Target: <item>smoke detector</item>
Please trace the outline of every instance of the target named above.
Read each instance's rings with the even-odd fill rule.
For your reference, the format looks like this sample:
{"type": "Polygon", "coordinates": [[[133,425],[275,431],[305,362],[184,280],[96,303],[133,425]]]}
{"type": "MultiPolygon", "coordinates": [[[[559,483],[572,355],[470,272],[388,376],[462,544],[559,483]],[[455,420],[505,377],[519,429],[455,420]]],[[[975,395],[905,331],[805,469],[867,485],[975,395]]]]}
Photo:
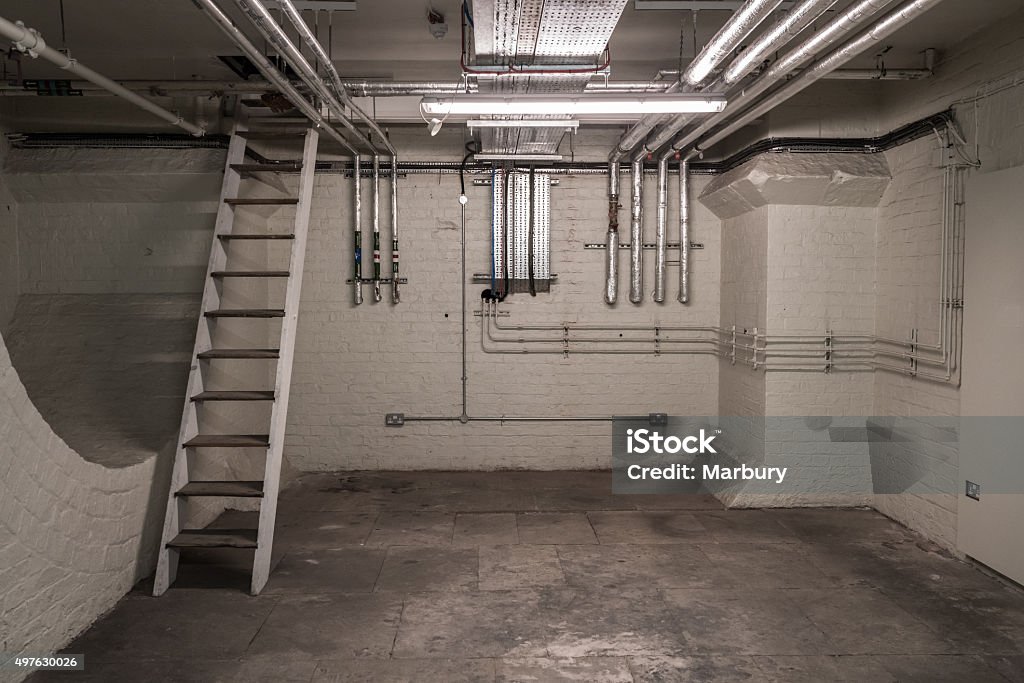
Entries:
{"type": "Polygon", "coordinates": [[[448,26],[445,20],[444,14],[432,8],[428,9],[428,27],[431,34],[436,39],[441,39],[445,37],[448,30],[448,26]]]}

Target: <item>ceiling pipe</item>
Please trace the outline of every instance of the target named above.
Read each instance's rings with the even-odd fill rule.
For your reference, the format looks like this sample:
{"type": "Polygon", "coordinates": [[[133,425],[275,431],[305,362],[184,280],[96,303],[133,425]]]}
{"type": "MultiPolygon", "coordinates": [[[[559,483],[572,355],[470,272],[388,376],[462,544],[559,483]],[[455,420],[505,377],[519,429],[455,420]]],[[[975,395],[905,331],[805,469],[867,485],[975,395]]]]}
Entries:
{"type": "MultiPolygon", "coordinates": [[[[399,249],[397,215],[397,178],[398,154],[387,135],[376,122],[352,101],[338,72],[329,56],[317,38],[307,25],[291,0],[278,0],[279,5],[288,19],[295,27],[303,41],[313,52],[318,62],[322,63],[327,71],[335,94],[366,124],[389,152],[391,169],[390,188],[390,222],[392,251],[392,281],[391,285],[392,304],[400,303],[399,272],[399,249]]],[[[380,301],[379,260],[379,242],[375,246],[375,299],[380,301]]],[[[374,169],[379,180],[379,161],[374,157],[374,169]]],[[[375,230],[377,229],[377,214],[375,213],[375,230]]],[[[375,239],[379,241],[379,233],[375,232],[375,239]]],[[[375,189],[375,207],[378,202],[375,189]]]]}
{"type": "Polygon", "coordinates": [[[703,121],[692,131],[673,142],[670,149],[679,150],[690,146],[702,135],[718,125],[726,121],[747,106],[776,83],[788,77],[791,73],[824,49],[842,39],[851,32],[856,26],[896,0],[858,0],[817,32],[777,61],[762,74],[759,78],[729,99],[730,104],[726,111],[709,117],[703,121]]]}
{"type": "Polygon", "coordinates": [[[749,46],[744,49],[730,64],[724,72],[721,79],[726,85],[732,85],[740,81],[771,54],[789,42],[834,5],[839,0],[805,0],[764,32],[749,46]]]}
{"type": "MultiPolygon", "coordinates": [[[[781,4],[781,0],[748,0],[742,8],[737,11],[733,15],[690,64],[678,81],[669,86],[664,92],[676,92],[682,89],[689,91],[700,85],[721,62],[739,46],[740,42],[781,4]]],[[[641,142],[654,127],[668,119],[668,115],[655,115],[642,118],[621,137],[609,156],[609,162],[621,161],[641,142]]]]}
{"type": "MultiPolygon", "coordinates": [[[[800,5],[783,17],[756,39],[754,43],[733,60],[720,78],[708,88],[712,89],[724,89],[744,78],[762,62],[765,56],[782,48],[836,3],[837,0],[805,0],[800,5]]],[[[651,138],[647,140],[637,153],[644,156],[657,151],[670,142],[684,126],[695,118],[692,114],[681,114],[674,117],[667,123],[651,138]]],[[[667,159],[674,155],[675,150],[669,149],[662,158],[667,159]]]]}
{"type": "Polygon", "coordinates": [[[20,52],[26,53],[35,58],[41,57],[61,69],[74,74],[120,97],[142,109],[175,126],[182,128],[198,138],[206,134],[206,130],[185,120],[177,114],[155,104],[100,74],[46,45],[45,41],[37,30],[25,27],[22,22],[14,23],[0,16],[0,36],[9,39],[20,52]]]}
{"type": "MultiPolygon", "coordinates": [[[[260,0],[235,0],[237,4],[257,29],[284,57],[316,95],[322,99],[340,123],[352,133],[354,137],[371,150],[373,174],[372,190],[374,254],[374,300],[380,302],[379,213],[379,152],[372,138],[358,129],[346,115],[345,107],[349,106],[367,122],[394,160],[395,150],[381,129],[369,117],[353,104],[341,84],[340,78],[327,55],[289,0],[280,0],[278,4],[296,27],[301,37],[327,67],[335,82],[333,88],[327,85],[280,25],[275,22],[265,4],[260,0]],[[291,5],[292,15],[287,11],[291,5]]],[[[397,245],[397,216],[392,212],[391,218],[393,271],[398,269],[395,258],[399,252],[397,245]]],[[[397,206],[397,177],[392,177],[390,186],[392,197],[391,206],[397,206]]],[[[397,277],[392,284],[392,301],[397,304],[401,301],[397,277]]]]}
{"type": "Polygon", "coordinates": [[[315,106],[306,99],[278,70],[259,49],[254,46],[244,34],[213,0],[195,0],[195,4],[238,46],[253,63],[264,77],[298,109],[311,120],[324,130],[344,148],[353,154],[357,153],[356,148],[321,115],[315,106]]]}
{"type": "Polygon", "coordinates": [[[685,156],[689,159],[723,139],[797,94],[866,50],[876,45],[941,2],[943,0],[908,0],[880,19],[874,24],[810,66],[797,77],[759,103],[755,107],[729,123],[725,128],[700,141],[702,147],[696,147],[685,156]]]}

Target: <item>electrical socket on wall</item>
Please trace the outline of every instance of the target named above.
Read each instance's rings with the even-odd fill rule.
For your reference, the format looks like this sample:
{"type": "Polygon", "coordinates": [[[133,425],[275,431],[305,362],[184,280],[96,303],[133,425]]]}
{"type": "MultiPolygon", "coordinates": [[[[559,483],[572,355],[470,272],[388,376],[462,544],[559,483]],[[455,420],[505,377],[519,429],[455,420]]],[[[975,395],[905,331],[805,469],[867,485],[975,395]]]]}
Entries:
{"type": "Polygon", "coordinates": [[[385,425],[395,427],[404,425],[404,413],[387,413],[385,420],[385,425]]]}
{"type": "Polygon", "coordinates": [[[981,485],[976,483],[968,480],[966,483],[965,495],[970,498],[980,501],[981,489],[981,485]]]}

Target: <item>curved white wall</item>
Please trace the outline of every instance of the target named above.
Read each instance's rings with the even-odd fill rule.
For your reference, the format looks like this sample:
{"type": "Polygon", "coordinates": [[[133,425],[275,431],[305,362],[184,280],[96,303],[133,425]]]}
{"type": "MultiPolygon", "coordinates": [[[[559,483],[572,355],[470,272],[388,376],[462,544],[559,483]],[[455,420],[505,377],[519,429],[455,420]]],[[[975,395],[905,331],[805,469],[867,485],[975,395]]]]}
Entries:
{"type": "MultiPolygon", "coordinates": [[[[42,654],[53,653],[114,605],[150,567],[161,515],[152,513],[151,497],[157,457],[128,468],[110,469],[85,461],[53,432],[29,399],[0,336],[0,652],[42,654]]],[[[16,680],[14,670],[0,668],[0,680],[16,680]]]]}

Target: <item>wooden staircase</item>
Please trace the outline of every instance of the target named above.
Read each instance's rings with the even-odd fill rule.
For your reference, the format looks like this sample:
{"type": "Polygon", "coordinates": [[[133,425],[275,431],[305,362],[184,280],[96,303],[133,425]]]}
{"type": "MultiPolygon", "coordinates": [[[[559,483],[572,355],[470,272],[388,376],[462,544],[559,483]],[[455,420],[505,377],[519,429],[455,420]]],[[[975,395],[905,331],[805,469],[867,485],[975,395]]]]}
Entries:
{"type": "Polygon", "coordinates": [[[285,133],[249,132],[246,122],[238,122],[229,145],[216,226],[208,267],[186,398],[175,456],[153,594],[162,595],[175,580],[180,551],[185,548],[236,548],[254,550],[250,593],[259,594],[269,577],[298,312],[317,154],[318,134],[315,128],[306,128],[301,163],[263,164],[246,163],[247,141],[293,137],[285,133]],[[188,499],[206,497],[258,500],[259,504],[258,529],[190,529],[184,527],[188,499]],[[204,449],[258,449],[266,451],[262,481],[204,481],[191,478],[189,459],[215,453],[204,449]],[[272,402],[266,434],[234,434],[202,433],[201,428],[204,407],[213,402],[272,402]],[[273,390],[233,389],[207,389],[212,363],[230,359],[257,360],[276,363],[273,390]],[[238,278],[261,278],[286,279],[283,308],[227,308],[222,304],[224,280],[238,278]],[[218,325],[229,318],[280,319],[280,338],[277,348],[236,348],[218,345],[218,325]],[[230,244],[235,240],[290,240],[291,246],[288,270],[253,270],[230,266],[230,244]],[[260,207],[294,207],[294,230],[286,233],[234,232],[237,212],[260,207]],[[239,196],[243,181],[264,174],[299,172],[298,197],[249,198],[239,196]]]}

